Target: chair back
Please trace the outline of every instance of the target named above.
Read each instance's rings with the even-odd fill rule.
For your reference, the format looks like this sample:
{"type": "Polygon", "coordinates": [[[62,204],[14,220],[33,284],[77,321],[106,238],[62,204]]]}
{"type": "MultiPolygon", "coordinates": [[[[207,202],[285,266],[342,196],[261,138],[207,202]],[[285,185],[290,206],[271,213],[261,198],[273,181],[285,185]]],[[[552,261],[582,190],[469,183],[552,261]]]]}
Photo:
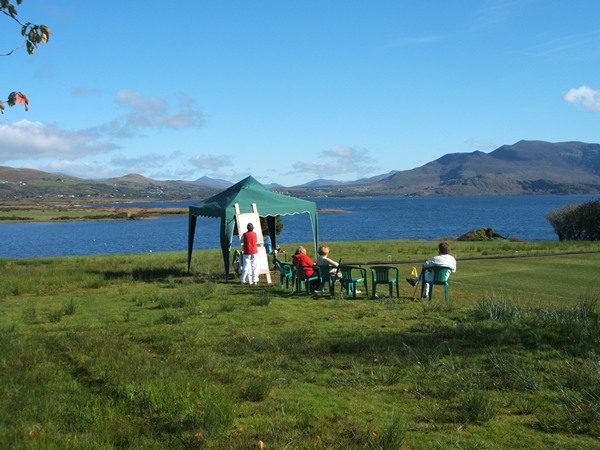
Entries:
{"type": "Polygon", "coordinates": [[[433,274],[433,283],[436,284],[446,284],[450,274],[451,270],[450,268],[438,266],[434,266],[433,268],[432,266],[433,274]]]}
{"type": "Polygon", "coordinates": [[[345,285],[345,289],[349,294],[352,292],[354,299],[356,296],[358,283],[363,283],[364,285],[365,292],[368,298],[368,284],[367,280],[366,269],[361,267],[348,265],[340,265],[338,268],[341,275],[340,282],[341,280],[342,285],[345,285]]]}
{"type": "Polygon", "coordinates": [[[398,282],[399,276],[399,269],[394,266],[371,266],[371,273],[372,293],[374,298],[377,298],[377,284],[387,284],[389,287],[389,294],[391,298],[393,295],[393,287],[395,284],[396,290],[396,296],[400,298],[400,290],[398,282]]]}
{"type": "MultiPolygon", "coordinates": [[[[295,266],[294,265],[295,272],[298,280],[304,281],[304,280],[313,278],[316,275],[307,276],[305,271],[305,267],[310,267],[308,266],[304,266],[300,264],[299,264],[295,266]]],[[[317,271],[314,269],[318,268],[315,266],[311,266],[315,272],[317,271]]]]}
{"type": "Polygon", "coordinates": [[[279,261],[278,263],[279,269],[281,274],[285,276],[293,276],[294,272],[294,265],[288,262],[283,262],[279,261]]]}
{"type": "Polygon", "coordinates": [[[280,272],[280,287],[283,288],[284,282],[284,279],[286,287],[289,287],[290,282],[294,283],[293,282],[294,276],[294,268],[293,264],[286,262],[277,261],[277,265],[280,272]]]}
{"type": "Polygon", "coordinates": [[[332,267],[328,265],[318,265],[317,267],[319,271],[321,280],[323,283],[328,282],[329,282],[332,276],[330,270],[331,272],[332,267]]]}
{"type": "Polygon", "coordinates": [[[388,283],[391,281],[397,281],[397,276],[396,274],[398,269],[396,267],[386,266],[372,266],[371,269],[373,282],[382,283],[388,283]]]}
{"type": "Polygon", "coordinates": [[[296,292],[301,292],[303,285],[307,293],[309,293],[311,288],[311,282],[315,281],[320,280],[320,271],[318,266],[303,266],[302,264],[298,264],[294,266],[295,272],[295,286],[296,292]],[[310,267],[313,269],[313,273],[311,275],[307,275],[305,271],[305,267],[310,267]]]}
{"type": "Polygon", "coordinates": [[[345,265],[341,265],[337,268],[341,274],[341,278],[344,280],[351,280],[356,277],[360,274],[362,275],[359,268],[355,266],[345,265]]]}

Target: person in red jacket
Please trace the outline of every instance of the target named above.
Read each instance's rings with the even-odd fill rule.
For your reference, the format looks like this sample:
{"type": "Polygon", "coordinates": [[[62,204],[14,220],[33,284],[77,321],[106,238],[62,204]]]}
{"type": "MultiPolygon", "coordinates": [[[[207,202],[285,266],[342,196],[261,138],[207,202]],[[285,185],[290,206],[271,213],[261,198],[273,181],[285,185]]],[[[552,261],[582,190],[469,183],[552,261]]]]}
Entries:
{"type": "MultiPolygon", "coordinates": [[[[315,273],[315,269],[314,271],[315,264],[306,253],[306,249],[300,245],[292,257],[292,262],[294,266],[298,268],[297,270],[303,270],[306,278],[313,276],[315,273]]],[[[318,286],[311,286],[311,288],[315,288],[318,286]]]]}
{"type": "Polygon", "coordinates": [[[315,271],[314,270],[315,263],[313,262],[307,254],[306,249],[301,246],[297,248],[295,253],[292,257],[292,262],[295,267],[302,267],[305,273],[306,277],[309,277],[313,275],[315,271]]]}
{"type": "Polygon", "coordinates": [[[254,227],[252,223],[247,223],[247,231],[242,236],[241,241],[243,248],[242,257],[243,263],[241,278],[241,283],[257,284],[259,279],[259,260],[257,244],[257,235],[254,231],[254,227]]]}

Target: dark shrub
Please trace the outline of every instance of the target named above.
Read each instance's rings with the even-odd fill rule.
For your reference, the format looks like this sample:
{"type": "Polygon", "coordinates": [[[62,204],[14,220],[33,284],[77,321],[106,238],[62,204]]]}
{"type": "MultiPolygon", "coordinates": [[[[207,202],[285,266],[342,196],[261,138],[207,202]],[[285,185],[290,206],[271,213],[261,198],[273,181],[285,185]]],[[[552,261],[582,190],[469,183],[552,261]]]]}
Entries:
{"type": "Polygon", "coordinates": [[[568,205],[564,207],[556,209],[547,214],[546,218],[552,226],[560,241],[567,240],[576,240],[580,241],[587,240],[591,241],[600,240],[600,200],[595,200],[579,205],[568,205]]]}

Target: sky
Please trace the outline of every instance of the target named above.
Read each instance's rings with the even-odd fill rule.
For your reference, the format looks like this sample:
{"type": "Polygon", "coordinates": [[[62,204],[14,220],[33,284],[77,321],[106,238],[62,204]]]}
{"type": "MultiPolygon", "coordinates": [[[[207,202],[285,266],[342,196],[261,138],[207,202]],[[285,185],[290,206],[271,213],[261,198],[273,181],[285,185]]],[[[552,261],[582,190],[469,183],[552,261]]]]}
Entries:
{"type": "Polygon", "coordinates": [[[432,0],[180,1],[128,0],[124,2],[25,0],[18,8],[20,21],[47,25],[54,34],[31,56],[21,47],[20,25],[0,14],[0,54],[14,53],[1,57],[0,94],[5,101],[11,91],[20,91],[29,98],[29,110],[18,104],[0,116],[0,166],[36,169],[94,180],[135,173],[158,180],[195,180],[204,176],[236,182],[250,175],[265,184],[298,185],[317,179],[347,181],[419,167],[448,153],[486,152],[523,140],[600,142],[600,3],[596,0],[432,0]]]}

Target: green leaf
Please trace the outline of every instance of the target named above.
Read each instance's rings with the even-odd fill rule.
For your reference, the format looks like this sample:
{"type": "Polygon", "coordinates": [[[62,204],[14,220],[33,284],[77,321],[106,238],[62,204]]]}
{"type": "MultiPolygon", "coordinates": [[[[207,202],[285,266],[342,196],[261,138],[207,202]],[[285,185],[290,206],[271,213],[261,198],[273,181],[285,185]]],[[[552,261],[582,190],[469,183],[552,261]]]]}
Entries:
{"type": "Polygon", "coordinates": [[[51,35],[51,30],[46,26],[45,25],[41,25],[40,28],[41,35],[41,39],[43,43],[47,43],[49,39],[50,33],[51,35]]]}

